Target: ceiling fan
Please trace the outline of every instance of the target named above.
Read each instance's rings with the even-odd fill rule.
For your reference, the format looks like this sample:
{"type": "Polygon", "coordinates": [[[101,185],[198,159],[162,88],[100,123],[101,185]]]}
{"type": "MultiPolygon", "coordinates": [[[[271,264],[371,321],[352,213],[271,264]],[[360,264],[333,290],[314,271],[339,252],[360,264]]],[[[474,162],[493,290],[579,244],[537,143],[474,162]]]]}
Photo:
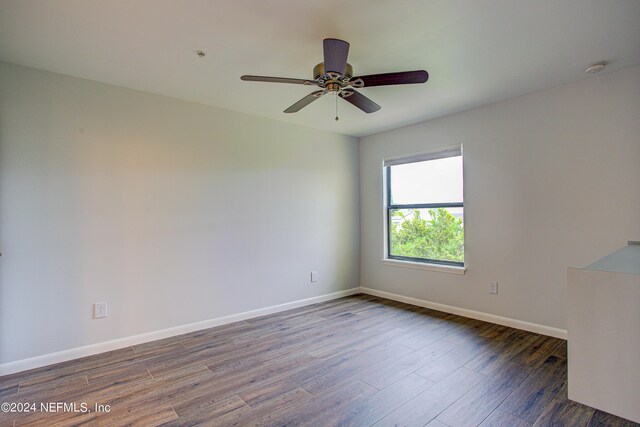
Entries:
{"type": "Polygon", "coordinates": [[[303,79],[245,75],[241,76],[242,81],[252,81],[298,84],[320,87],[320,89],[311,93],[292,105],[283,112],[288,113],[295,113],[326,94],[334,92],[336,96],[336,120],[338,120],[337,113],[337,97],[341,98],[367,113],[373,113],[382,107],[353,88],[406,84],[425,83],[429,76],[426,70],[409,71],[359,76],[353,77],[353,69],[351,64],[347,63],[347,58],[350,44],[345,41],[332,38],[323,39],[324,61],[313,68],[313,79],[303,79]]]}

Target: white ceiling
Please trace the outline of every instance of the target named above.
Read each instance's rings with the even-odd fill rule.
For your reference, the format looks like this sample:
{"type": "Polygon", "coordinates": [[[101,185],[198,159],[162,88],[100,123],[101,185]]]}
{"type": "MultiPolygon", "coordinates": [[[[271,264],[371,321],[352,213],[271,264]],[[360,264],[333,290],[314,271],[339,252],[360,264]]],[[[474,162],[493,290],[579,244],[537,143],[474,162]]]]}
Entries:
{"type": "Polygon", "coordinates": [[[51,0],[0,0],[0,60],[30,66],[344,134],[361,136],[459,111],[586,77],[583,67],[598,60],[610,61],[607,72],[640,62],[640,0],[339,0],[310,1],[292,0],[51,0]],[[429,70],[430,80],[424,85],[367,88],[360,90],[383,107],[379,112],[367,115],[344,101],[339,105],[341,121],[334,122],[335,101],[327,95],[296,114],[283,114],[283,110],[314,89],[303,86],[239,81],[242,74],[311,78],[312,67],[322,60],[322,38],[340,38],[351,42],[349,60],[358,75],[420,69],[429,70]],[[207,57],[200,59],[193,53],[198,49],[206,50],[207,57]]]}

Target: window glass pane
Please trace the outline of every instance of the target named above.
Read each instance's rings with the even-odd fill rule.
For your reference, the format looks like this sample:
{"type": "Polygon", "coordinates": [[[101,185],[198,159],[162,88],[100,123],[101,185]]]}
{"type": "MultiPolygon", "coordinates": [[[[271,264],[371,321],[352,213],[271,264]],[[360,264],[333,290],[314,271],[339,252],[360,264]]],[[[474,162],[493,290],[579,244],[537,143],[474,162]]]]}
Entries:
{"type": "Polygon", "coordinates": [[[390,221],[389,225],[390,255],[443,261],[458,262],[462,263],[464,259],[464,237],[463,208],[436,208],[432,209],[393,209],[389,210],[390,221]]]}
{"type": "Polygon", "coordinates": [[[390,166],[391,174],[391,203],[395,205],[408,204],[453,203],[463,202],[463,187],[462,156],[458,156],[440,159],[390,166]]]}

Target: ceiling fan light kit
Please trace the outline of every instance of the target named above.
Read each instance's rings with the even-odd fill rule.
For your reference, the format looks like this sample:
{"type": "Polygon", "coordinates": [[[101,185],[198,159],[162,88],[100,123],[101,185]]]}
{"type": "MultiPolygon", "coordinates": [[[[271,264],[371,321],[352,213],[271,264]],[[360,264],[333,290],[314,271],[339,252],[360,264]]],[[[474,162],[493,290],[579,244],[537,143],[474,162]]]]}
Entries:
{"type": "Polygon", "coordinates": [[[380,110],[380,106],[353,88],[395,85],[425,83],[429,76],[426,70],[411,71],[359,76],[353,77],[353,66],[347,62],[348,53],[350,45],[345,41],[331,38],[323,39],[324,62],[317,64],[313,69],[313,79],[308,80],[304,79],[246,75],[241,76],[241,80],[246,81],[298,84],[310,86],[316,86],[320,88],[306,96],[286,109],[284,113],[295,113],[321,97],[329,93],[336,93],[336,120],[338,120],[337,113],[337,98],[340,97],[366,113],[371,113],[380,110]]]}

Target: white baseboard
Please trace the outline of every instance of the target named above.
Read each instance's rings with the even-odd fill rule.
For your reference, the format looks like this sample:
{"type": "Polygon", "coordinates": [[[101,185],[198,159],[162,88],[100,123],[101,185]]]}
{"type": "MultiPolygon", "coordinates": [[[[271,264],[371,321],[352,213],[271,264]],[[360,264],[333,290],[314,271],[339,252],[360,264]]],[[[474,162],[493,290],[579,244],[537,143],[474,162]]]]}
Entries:
{"type": "Polygon", "coordinates": [[[156,331],[70,349],[20,360],[0,364],[0,376],[71,360],[156,340],[240,321],[284,311],[360,293],[360,287],[305,299],[244,312],[156,331]]]}
{"type": "Polygon", "coordinates": [[[384,298],[489,322],[524,330],[544,335],[565,339],[567,338],[567,331],[565,330],[500,316],[452,306],[364,287],[360,287],[287,303],[272,306],[165,329],[70,349],[25,359],[0,364],[0,376],[14,373],[97,354],[160,339],[258,317],[356,294],[363,293],[384,298]]]}
{"type": "Polygon", "coordinates": [[[528,322],[477,311],[446,305],[412,297],[408,297],[384,291],[363,287],[359,288],[362,293],[389,299],[396,301],[449,313],[471,318],[527,331],[539,334],[563,339],[567,339],[567,332],[566,330],[528,322]]]}

